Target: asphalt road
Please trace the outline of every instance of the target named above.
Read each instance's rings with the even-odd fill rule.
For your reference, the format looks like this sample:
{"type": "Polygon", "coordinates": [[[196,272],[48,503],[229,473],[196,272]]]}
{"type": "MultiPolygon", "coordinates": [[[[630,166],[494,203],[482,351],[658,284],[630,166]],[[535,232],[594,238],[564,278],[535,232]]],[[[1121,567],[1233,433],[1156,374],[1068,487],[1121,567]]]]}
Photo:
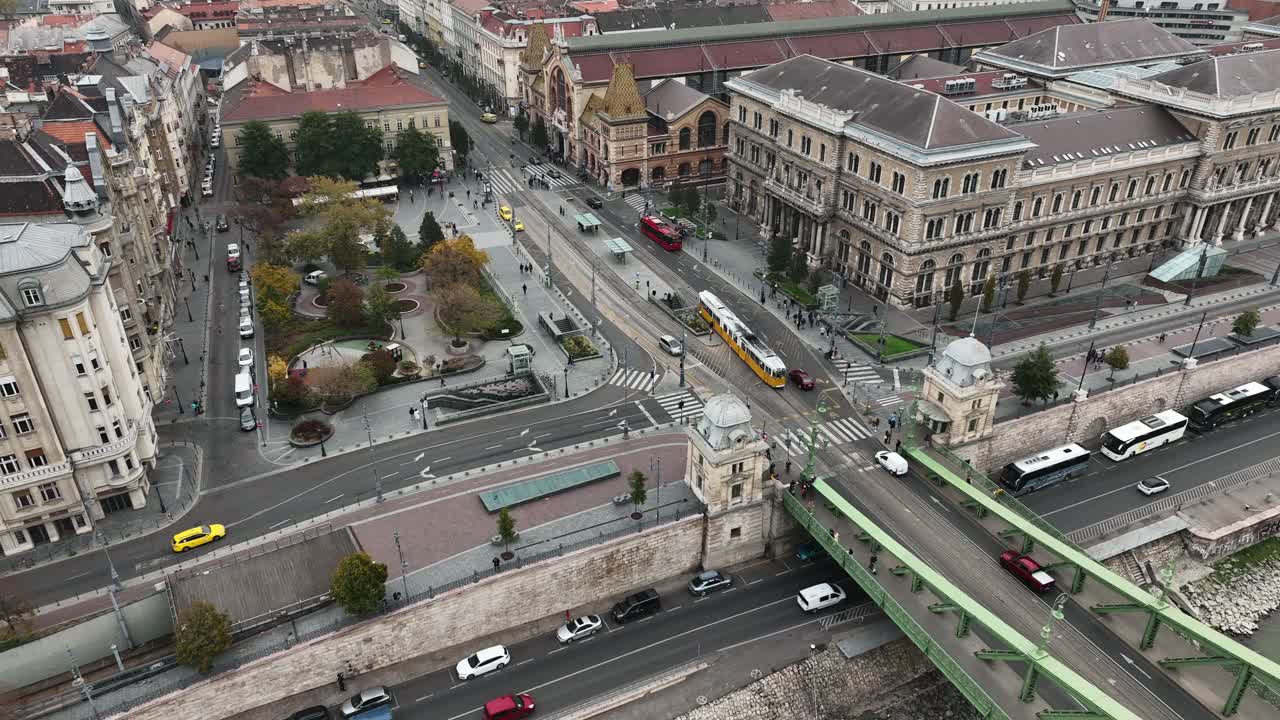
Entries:
{"type": "Polygon", "coordinates": [[[794,602],[799,589],[822,582],[837,582],[847,591],[856,591],[856,585],[828,560],[815,564],[788,560],[794,571],[776,562],[751,568],[746,576],[736,574],[734,588],[698,600],[681,589],[662,594],[663,611],[655,616],[621,626],[602,613],[608,630],[588,639],[562,647],[552,635],[541,636],[507,647],[513,659],[507,668],[464,682],[458,681],[450,666],[391,688],[398,718],[430,720],[457,720],[480,717],[483,703],[509,693],[532,693],[538,715],[556,712],[689,661],[726,650],[750,649],[750,643],[763,641],[783,631],[809,624],[864,600],[853,595],[840,606],[806,616],[794,602]]]}
{"type": "Polygon", "coordinates": [[[1181,441],[1152,450],[1117,463],[1095,452],[1090,459],[1090,472],[1071,481],[1030,493],[1020,498],[1024,505],[1047,519],[1065,533],[1089,526],[1115,516],[1159,501],[1163,496],[1144,496],[1135,489],[1137,481],[1154,476],[1163,477],[1171,483],[1170,493],[1183,492],[1280,455],[1280,409],[1271,409],[1266,412],[1204,434],[1188,431],[1181,441]]]}

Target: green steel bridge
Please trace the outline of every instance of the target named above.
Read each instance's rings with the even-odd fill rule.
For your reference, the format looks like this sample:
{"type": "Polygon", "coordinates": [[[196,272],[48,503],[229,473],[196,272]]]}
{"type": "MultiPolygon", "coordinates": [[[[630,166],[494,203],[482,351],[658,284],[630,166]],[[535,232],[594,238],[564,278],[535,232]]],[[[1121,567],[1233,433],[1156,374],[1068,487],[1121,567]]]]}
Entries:
{"type": "MultiPolygon", "coordinates": [[[[808,434],[807,462],[801,476],[814,486],[806,498],[784,491],[781,499],[788,512],[968,699],[982,717],[1060,720],[1083,718],[1131,719],[1241,717],[1280,718],[1280,666],[1183,612],[1160,588],[1154,595],[1110,570],[949,451],[921,445],[910,422],[904,429],[902,450],[912,461],[916,477],[894,478],[866,461],[864,455],[824,443],[817,427],[827,405],[820,400],[808,434]],[[1061,594],[1042,600],[999,567],[995,557],[1005,548],[1032,555],[1056,577],[1061,594]]],[[[1173,574],[1168,567],[1161,572],[1165,585],[1173,574]]]]}

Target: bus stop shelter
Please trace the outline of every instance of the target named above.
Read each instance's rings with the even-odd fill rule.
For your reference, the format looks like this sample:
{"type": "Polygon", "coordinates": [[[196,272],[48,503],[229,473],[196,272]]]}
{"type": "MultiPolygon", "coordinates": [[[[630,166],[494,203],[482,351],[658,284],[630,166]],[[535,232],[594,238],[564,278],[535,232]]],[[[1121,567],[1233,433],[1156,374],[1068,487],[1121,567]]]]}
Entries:
{"type": "Polygon", "coordinates": [[[631,245],[621,237],[605,240],[606,249],[625,265],[627,253],[634,251],[631,245]]]}
{"type": "Polygon", "coordinates": [[[596,233],[602,223],[592,213],[583,213],[575,216],[575,220],[581,232],[589,232],[596,233]]]}

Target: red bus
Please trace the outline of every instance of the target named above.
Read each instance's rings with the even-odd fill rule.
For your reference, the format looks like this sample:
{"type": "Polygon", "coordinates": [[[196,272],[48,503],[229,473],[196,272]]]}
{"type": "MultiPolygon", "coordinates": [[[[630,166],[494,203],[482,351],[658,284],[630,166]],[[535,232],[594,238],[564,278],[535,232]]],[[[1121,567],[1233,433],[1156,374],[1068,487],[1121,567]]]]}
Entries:
{"type": "Polygon", "coordinates": [[[682,235],[678,228],[660,216],[643,216],[640,221],[639,226],[644,235],[656,242],[666,250],[674,251],[682,249],[682,235]]]}

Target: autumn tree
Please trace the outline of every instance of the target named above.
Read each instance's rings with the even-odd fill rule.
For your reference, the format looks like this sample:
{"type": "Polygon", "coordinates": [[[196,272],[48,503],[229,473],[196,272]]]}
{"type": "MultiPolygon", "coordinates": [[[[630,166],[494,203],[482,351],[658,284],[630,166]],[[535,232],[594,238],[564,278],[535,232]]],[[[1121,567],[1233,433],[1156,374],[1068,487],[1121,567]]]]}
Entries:
{"type": "Polygon", "coordinates": [[[212,668],[213,660],[232,645],[231,624],[229,616],[217,610],[211,603],[197,600],[181,613],[174,631],[176,660],[180,664],[195,668],[202,673],[206,673],[212,668]]]}
{"type": "Polygon", "coordinates": [[[496,323],[502,316],[502,309],[493,299],[483,296],[474,287],[459,282],[446,286],[436,293],[439,317],[446,329],[455,339],[459,339],[463,333],[477,331],[496,323]]]}
{"type": "Polygon", "coordinates": [[[326,256],[346,273],[364,268],[367,251],[360,238],[361,234],[373,232],[380,225],[390,222],[387,208],[377,200],[352,198],[357,186],[354,182],[311,177],[311,190],[302,196],[299,208],[304,215],[319,219],[319,226],[291,234],[289,244],[290,255],[300,261],[314,262],[326,256]]]}
{"type": "Polygon", "coordinates": [[[422,257],[421,266],[434,288],[447,288],[456,284],[478,285],[482,277],[482,270],[489,260],[487,253],[476,248],[472,239],[465,234],[456,238],[445,240],[436,244],[422,257]]]}
{"type": "Polygon", "coordinates": [[[31,622],[34,615],[34,608],[26,597],[11,591],[0,592],[0,622],[4,626],[0,630],[0,647],[29,633],[31,629],[31,622]]]}
{"type": "Polygon", "coordinates": [[[298,275],[288,266],[271,264],[264,262],[258,262],[251,265],[250,275],[258,301],[273,300],[279,302],[287,302],[288,298],[299,290],[300,284],[298,275]]]}
{"type": "Polygon", "coordinates": [[[385,597],[385,584],[388,577],[388,570],[385,564],[375,562],[367,553],[360,552],[346,555],[336,567],[331,578],[330,595],[339,606],[349,614],[356,615],[368,614],[379,609],[385,597]]]}
{"type": "Polygon", "coordinates": [[[350,398],[373,390],[378,384],[371,368],[365,364],[356,362],[335,367],[313,368],[311,372],[321,374],[315,385],[315,391],[328,400],[344,401],[350,398]]]}
{"type": "Polygon", "coordinates": [[[283,384],[288,379],[288,362],[284,357],[274,354],[268,355],[267,366],[267,372],[269,383],[269,387],[273,389],[283,384]]]}
{"type": "Polygon", "coordinates": [[[330,320],[344,327],[358,327],[364,325],[364,291],[348,278],[339,278],[330,285],[327,295],[327,314],[330,320]]]}

